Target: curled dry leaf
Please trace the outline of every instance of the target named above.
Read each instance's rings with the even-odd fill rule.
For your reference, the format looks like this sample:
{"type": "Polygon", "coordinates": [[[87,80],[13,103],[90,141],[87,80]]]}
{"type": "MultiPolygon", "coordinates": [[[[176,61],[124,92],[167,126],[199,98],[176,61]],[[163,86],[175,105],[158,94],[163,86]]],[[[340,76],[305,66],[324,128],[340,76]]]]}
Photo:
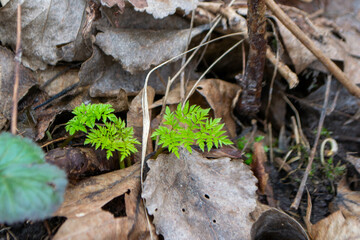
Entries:
{"type": "Polygon", "coordinates": [[[360,218],[355,216],[345,215],[339,210],[326,218],[313,225],[309,231],[312,239],[316,240],[333,239],[339,240],[360,239],[360,218]]]}
{"type": "Polygon", "coordinates": [[[0,9],[0,40],[2,44],[11,46],[15,50],[16,38],[16,13],[18,4],[22,5],[22,49],[23,53],[22,57],[22,61],[24,65],[34,70],[47,68],[47,64],[55,65],[59,60],[70,61],[86,60],[90,53],[85,46],[81,34],[83,19],[83,15],[86,5],[86,1],[66,1],[38,0],[12,0],[7,5],[0,9]]]}
{"type": "Polygon", "coordinates": [[[255,142],[253,146],[254,150],[253,158],[253,162],[251,164],[251,168],[258,180],[258,186],[259,190],[263,195],[265,192],[265,190],[267,186],[267,182],[269,178],[269,176],[265,168],[265,163],[267,160],[267,156],[266,156],[262,142],[255,142]]]}
{"type": "MultiPolygon", "coordinates": [[[[54,237],[55,240],[64,239],[131,239],[135,240],[140,239],[150,239],[150,236],[144,210],[140,196],[140,164],[136,164],[128,168],[89,178],[80,182],[75,186],[68,188],[65,194],[65,200],[61,207],[53,216],[64,216],[68,218],[54,237]],[[115,207],[116,217],[108,210],[112,202],[115,207]]],[[[152,235],[157,239],[155,234],[152,235]]]]}
{"type": "Polygon", "coordinates": [[[256,207],[256,180],[248,166],[239,161],[233,161],[229,158],[224,158],[211,160],[204,158],[194,150],[192,154],[180,147],[180,160],[173,154],[160,154],[156,160],[149,160],[148,164],[150,168],[144,186],[142,197],[146,199],[146,204],[149,214],[154,216],[154,223],[158,233],[162,234],[166,240],[175,239],[179,240],[184,239],[249,239],[252,221],[249,215],[256,207]]]}
{"type": "Polygon", "coordinates": [[[269,239],[286,240],[290,239],[295,240],[309,240],[309,239],[305,231],[302,227],[297,221],[286,214],[274,208],[266,211],[262,213],[260,217],[257,220],[252,227],[251,232],[251,239],[269,239]]]}

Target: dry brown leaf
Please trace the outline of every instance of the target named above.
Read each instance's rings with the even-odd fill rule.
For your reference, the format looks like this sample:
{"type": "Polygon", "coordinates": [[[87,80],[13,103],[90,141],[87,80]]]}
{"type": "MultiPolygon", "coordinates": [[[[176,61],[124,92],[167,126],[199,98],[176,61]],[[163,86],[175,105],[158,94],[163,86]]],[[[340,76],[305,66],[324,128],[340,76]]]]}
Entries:
{"type": "Polygon", "coordinates": [[[37,71],[35,72],[40,85],[41,86],[42,86],[50,79],[51,79],[58,74],[62,72],[58,77],[45,86],[43,90],[50,96],[54,96],[54,95],[59,93],[62,90],[80,81],[78,76],[79,70],[77,69],[70,69],[67,71],[65,70],[69,67],[63,66],[55,66],[57,67],[52,67],[42,71],[37,71]]]}
{"type": "Polygon", "coordinates": [[[101,0],[101,4],[107,7],[112,8],[116,4],[122,13],[125,7],[125,3],[124,0],[101,0]]]}
{"type": "Polygon", "coordinates": [[[191,38],[199,34],[207,28],[207,26],[201,26],[192,29],[176,30],[154,30],[132,29],[122,29],[106,27],[100,29],[101,32],[96,35],[96,40],[95,44],[99,46],[105,54],[112,56],[115,60],[119,61],[124,69],[132,74],[146,70],[182,53],[185,49],[188,43],[189,33],[191,38]]]}
{"type": "Polygon", "coordinates": [[[266,156],[262,142],[255,142],[253,146],[253,160],[251,164],[251,168],[258,180],[258,187],[261,194],[264,194],[267,186],[267,182],[269,178],[269,176],[265,169],[265,164],[267,160],[267,156],[266,156]]]}
{"type": "MultiPolygon", "coordinates": [[[[1,68],[0,75],[0,109],[2,114],[9,120],[11,116],[12,102],[12,98],[14,83],[14,75],[15,63],[14,59],[15,55],[11,51],[4,47],[0,46],[0,70],[1,68]]],[[[20,68],[20,72],[18,98],[20,100],[27,94],[30,88],[34,87],[37,83],[31,71],[21,65],[20,68]]]]}
{"type": "Polygon", "coordinates": [[[318,240],[331,239],[341,240],[360,239],[360,192],[350,190],[345,178],[343,178],[339,184],[336,198],[333,201],[331,205],[333,209],[340,209],[313,225],[309,224],[308,230],[314,240],[318,240]]]}
{"type": "MultiPolygon", "coordinates": [[[[41,99],[41,93],[34,94],[30,94],[37,91],[37,83],[35,78],[30,70],[20,65],[19,72],[19,77],[18,100],[21,104],[18,110],[18,126],[17,124],[18,132],[22,132],[22,135],[30,138],[34,138],[35,133],[34,128],[36,123],[30,122],[25,112],[27,108],[33,104],[37,100],[41,99]],[[32,89],[34,91],[29,91],[32,89]]],[[[11,51],[4,47],[0,46],[0,129],[6,128],[11,118],[12,103],[13,89],[14,87],[15,63],[14,59],[15,55],[11,51]]]]}
{"type": "Polygon", "coordinates": [[[83,21],[83,16],[86,6],[86,1],[61,1],[43,0],[39,1],[23,0],[12,0],[7,5],[0,9],[0,40],[4,45],[8,45],[15,49],[16,39],[16,13],[18,4],[22,5],[22,30],[21,41],[23,54],[22,59],[24,66],[29,67],[34,70],[46,68],[48,63],[53,65],[61,60],[70,62],[74,61],[84,60],[88,58],[90,54],[89,50],[85,47],[81,33],[83,21]]]}
{"type": "MultiPolygon", "coordinates": [[[[316,26],[313,24],[309,24],[310,20],[306,19],[307,14],[298,9],[290,7],[286,7],[284,10],[292,19],[296,19],[296,22],[299,26],[313,41],[316,46],[324,52],[327,56],[333,60],[343,61],[346,55],[343,47],[337,39],[327,32],[329,31],[320,26],[316,26]]],[[[286,27],[276,18],[275,18],[286,49],[295,67],[297,73],[301,72],[311,64],[313,64],[317,59],[286,27]]],[[[317,64],[316,67],[321,68],[322,71],[326,71],[321,64],[317,64]]]]}
{"type": "Polygon", "coordinates": [[[309,231],[312,239],[317,240],[325,240],[329,239],[344,240],[353,240],[360,239],[360,218],[355,216],[345,215],[339,210],[326,218],[313,225],[309,231]]]}
{"type": "Polygon", "coordinates": [[[179,8],[183,9],[186,13],[196,8],[197,4],[198,4],[198,0],[130,0],[130,2],[134,5],[136,10],[139,11],[144,11],[144,10],[148,13],[153,15],[155,19],[156,18],[163,18],[169,15],[174,14],[177,8],[179,8]]]}
{"type": "Polygon", "coordinates": [[[352,191],[349,187],[347,183],[345,178],[343,178],[340,182],[337,189],[337,195],[333,201],[333,204],[332,204],[334,208],[339,208],[345,216],[346,215],[353,215],[359,218],[360,220],[360,192],[358,191],[352,191]]]}
{"type": "MultiPolygon", "coordinates": [[[[132,101],[129,110],[127,114],[127,126],[129,127],[133,127],[134,131],[134,135],[140,142],[142,141],[143,127],[142,101],[142,99],[143,89],[132,101]]],[[[155,96],[155,91],[152,87],[148,86],[147,89],[147,95],[148,99],[147,100],[150,106],[152,104],[155,96]]],[[[153,151],[152,148],[152,144],[151,139],[148,143],[147,150],[147,154],[151,153],[153,151]]],[[[138,153],[136,153],[137,159],[140,159],[141,153],[140,148],[141,150],[141,145],[137,145],[138,153]]],[[[150,117],[151,119],[151,114],[150,117]]]]}
{"type": "Polygon", "coordinates": [[[256,180],[248,166],[239,161],[233,161],[229,158],[224,158],[211,160],[204,158],[195,151],[191,154],[186,150],[180,148],[180,160],[173,154],[160,154],[156,160],[148,160],[150,170],[146,178],[142,195],[146,200],[146,204],[149,214],[154,215],[154,223],[158,233],[162,234],[166,240],[175,239],[179,240],[184,239],[249,239],[252,221],[249,215],[256,207],[256,180]]]}
{"type": "Polygon", "coordinates": [[[231,138],[236,137],[236,125],[234,120],[232,116],[232,102],[233,100],[241,89],[237,84],[233,84],[219,79],[206,79],[208,80],[201,81],[198,85],[196,91],[203,95],[206,99],[210,106],[214,111],[215,118],[221,118],[225,124],[224,128],[227,132],[231,138]]]}
{"type": "Polygon", "coordinates": [[[111,104],[115,111],[116,112],[120,112],[125,111],[129,109],[128,97],[126,92],[124,89],[120,89],[116,97],[117,98],[108,99],[110,100],[105,103],[107,104],[111,104]]]}
{"type": "MultiPolygon", "coordinates": [[[[143,82],[147,74],[147,70],[133,75],[121,68],[121,64],[117,62],[110,56],[105,55],[99,48],[94,45],[93,54],[81,67],[79,74],[81,85],[91,85],[89,92],[91,97],[116,97],[121,89],[125,90],[128,96],[135,96],[143,87],[143,82]]],[[[160,94],[165,92],[166,82],[162,82],[161,80],[165,79],[177,70],[179,66],[178,62],[162,67],[159,71],[160,78],[155,74],[150,75],[149,85],[155,89],[156,93],[160,94]]]]}
{"type": "Polygon", "coordinates": [[[65,194],[65,200],[60,208],[53,216],[64,216],[68,218],[54,237],[55,240],[64,239],[131,239],[135,240],[140,239],[150,239],[143,205],[139,195],[140,187],[140,164],[136,164],[128,168],[89,178],[80,182],[75,186],[68,188],[65,194]],[[116,217],[110,212],[103,209],[108,209],[107,204],[115,198],[118,202],[112,203],[118,207],[120,217],[116,217]]]}
{"type": "MultiPolygon", "coordinates": [[[[176,9],[179,8],[183,9],[186,13],[196,8],[198,1],[199,0],[144,0],[128,0],[135,8],[135,10],[143,12],[144,10],[148,13],[153,15],[154,18],[163,18],[175,13],[176,9]]],[[[110,8],[117,5],[122,13],[125,7],[125,0],[101,0],[102,4],[110,8]]]]}
{"type": "MultiPolygon", "coordinates": [[[[180,84],[176,84],[174,88],[170,90],[168,96],[166,100],[166,105],[170,105],[177,104],[181,101],[180,88],[180,84]]],[[[148,106],[150,106],[149,109],[156,108],[154,107],[162,106],[163,100],[164,98],[161,99],[156,101],[152,104],[148,106]]],[[[187,86],[186,91],[187,92],[189,92],[195,83],[197,81],[190,81],[187,86]]]]}

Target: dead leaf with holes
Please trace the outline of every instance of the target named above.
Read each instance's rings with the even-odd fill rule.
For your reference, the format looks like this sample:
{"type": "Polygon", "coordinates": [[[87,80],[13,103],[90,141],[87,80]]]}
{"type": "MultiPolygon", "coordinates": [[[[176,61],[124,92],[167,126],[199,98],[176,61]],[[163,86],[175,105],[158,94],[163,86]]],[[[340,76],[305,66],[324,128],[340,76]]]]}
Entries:
{"type": "Polygon", "coordinates": [[[162,234],[166,240],[210,239],[249,239],[251,226],[253,222],[249,215],[256,207],[256,180],[248,166],[240,161],[233,161],[229,158],[209,159],[204,158],[194,150],[192,154],[181,148],[179,152],[180,160],[173,154],[160,154],[156,160],[149,160],[148,164],[150,168],[144,186],[142,197],[146,199],[146,206],[150,215],[153,215],[157,233],[162,234]]]}
{"type": "MultiPolygon", "coordinates": [[[[63,216],[67,218],[54,237],[55,240],[64,239],[130,239],[134,240],[141,239],[150,239],[150,232],[149,232],[144,210],[140,196],[140,164],[135,164],[128,168],[89,178],[80,182],[75,186],[69,187],[65,194],[65,200],[58,211],[53,216],[63,216]]],[[[158,237],[153,233],[154,240],[158,237]]]]}

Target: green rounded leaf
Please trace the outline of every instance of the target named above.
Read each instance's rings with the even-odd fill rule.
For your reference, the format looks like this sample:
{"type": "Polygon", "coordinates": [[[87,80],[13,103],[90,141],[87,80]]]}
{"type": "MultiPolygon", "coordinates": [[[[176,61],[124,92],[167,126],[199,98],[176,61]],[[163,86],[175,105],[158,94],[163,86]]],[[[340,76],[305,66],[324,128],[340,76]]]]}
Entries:
{"type": "Polygon", "coordinates": [[[63,200],[63,196],[67,183],[66,174],[56,166],[45,163],[44,159],[44,155],[40,147],[39,147],[28,139],[6,133],[2,133],[0,137],[0,224],[5,222],[9,224],[20,221],[28,220],[39,220],[48,217],[59,207],[63,200]]]}

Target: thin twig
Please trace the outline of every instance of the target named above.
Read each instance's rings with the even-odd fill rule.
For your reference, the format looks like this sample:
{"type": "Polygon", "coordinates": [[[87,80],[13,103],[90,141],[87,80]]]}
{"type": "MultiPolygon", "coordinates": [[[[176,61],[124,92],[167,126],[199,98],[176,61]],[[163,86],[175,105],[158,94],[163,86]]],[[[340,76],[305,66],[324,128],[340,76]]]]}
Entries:
{"type": "Polygon", "coordinates": [[[327,79],[326,85],[326,89],[325,94],[323,106],[318,126],[315,141],[312,149],[310,155],[308,163],[298,191],[294,200],[292,204],[291,203],[291,208],[296,209],[298,209],[303,193],[306,183],[309,174],[311,170],[313,161],[316,153],[316,151],[320,136],[327,110],[328,104],[328,100],[330,91],[331,81],[331,75],[329,75],[327,79]]]}
{"type": "Polygon", "coordinates": [[[60,137],[62,138],[55,139],[48,142],[42,145],[41,148],[45,147],[56,142],[62,141],[67,139],[69,137],[60,137]]]}
{"type": "Polygon", "coordinates": [[[310,50],[323,64],[329,71],[350,93],[360,99],[360,88],[346,76],[344,72],[340,70],[340,68],[319,49],[313,42],[287,15],[273,0],[265,0],[267,6],[273,13],[294,35],[298,39],[302,42],[304,46],[310,50]]]}
{"type": "Polygon", "coordinates": [[[15,135],[17,131],[17,121],[18,101],[18,95],[19,81],[19,77],[21,58],[22,53],[21,44],[21,6],[22,5],[18,4],[17,13],[17,38],[16,45],[15,66],[15,79],[13,91],[13,100],[12,98],[13,104],[12,114],[11,129],[11,133],[15,135]]]}

